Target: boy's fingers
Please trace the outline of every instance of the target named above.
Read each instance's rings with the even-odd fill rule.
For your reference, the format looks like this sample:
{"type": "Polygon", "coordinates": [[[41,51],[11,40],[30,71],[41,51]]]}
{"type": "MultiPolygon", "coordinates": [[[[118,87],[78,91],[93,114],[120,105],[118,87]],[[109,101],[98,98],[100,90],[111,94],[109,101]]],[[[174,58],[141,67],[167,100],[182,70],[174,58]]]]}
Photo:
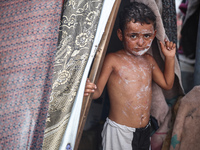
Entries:
{"type": "Polygon", "coordinates": [[[172,50],[173,47],[173,44],[175,43],[171,42],[170,41],[169,46],[172,50]]]}
{"type": "Polygon", "coordinates": [[[88,96],[89,94],[90,93],[84,92],[84,96],[88,96]]]}
{"type": "Polygon", "coordinates": [[[166,47],[167,50],[169,50],[169,46],[167,45],[169,45],[167,41],[165,41],[165,45],[160,41],[161,48],[163,51],[166,47]]]}
{"type": "Polygon", "coordinates": [[[84,93],[92,93],[96,90],[93,89],[86,89],[84,93]]]}
{"type": "Polygon", "coordinates": [[[84,96],[88,96],[89,94],[94,93],[97,88],[97,86],[93,83],[89,81],[91,80],[87,79],[86,82],[84,94],[84,96]]]}
{"type": "Polygon", "coordinates": [[[95,84],[91,83],[87,83],[86,86],[86,88],[92,89],[96,89],[97,88],[95,84]]]}
{"type": "Polygon", "coordinates": [[[167,50],[170,50],[170,42],[169,41],[165,41],[165,43],[167,50]]]}
{"type": "Polygon", "coordinates": [[[88,93],[84,93],[84,96],[88,96],[90,94],[88,93]]]}
{"type": "Polygon", "coordinates": [[[173,47],[174,48],[176,48],[176,44],[174,42],[173,47]]]}
{"type": "Polygon", "coordinates": [[[95,89],[98,87],[93,83],[89,81],[91,80],[87,79],[86,87],[88,85],[90,85],[95,89]]]}
{"type": "Polygon", "coordinates": [[[90,94],[95,92],[95,90],[93,89],[85,89],[84,94],[84,96],[88,96],[90,94]]]}
{"type": "Polygon", "coordinates": [[[176,44],[171,41],[172,42],[165,40],[165,45],[167,49],[167,50],[171,50],[175,48],[176,48],[176,44]]]}
{"type": "Polygon", "coordinates": [[[164,44],[160,41],[161,48],[163,49],[164,48],[164,44]]]}

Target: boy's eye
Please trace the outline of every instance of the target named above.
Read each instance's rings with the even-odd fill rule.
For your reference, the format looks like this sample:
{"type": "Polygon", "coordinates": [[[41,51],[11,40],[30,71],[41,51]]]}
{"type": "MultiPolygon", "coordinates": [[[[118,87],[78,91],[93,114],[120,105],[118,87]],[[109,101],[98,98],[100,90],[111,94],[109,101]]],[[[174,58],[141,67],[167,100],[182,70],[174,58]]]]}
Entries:
{"type": "Polygon", "coordinates": [[[144,38],[150,38],[152,36],[150,34],[146,34],[145,33],[144,38]]]}
{"type": "Polygon", "coordinates": [[[136,38],[136,35],[132,34],[131,37],[132,38],[136,38]]]}

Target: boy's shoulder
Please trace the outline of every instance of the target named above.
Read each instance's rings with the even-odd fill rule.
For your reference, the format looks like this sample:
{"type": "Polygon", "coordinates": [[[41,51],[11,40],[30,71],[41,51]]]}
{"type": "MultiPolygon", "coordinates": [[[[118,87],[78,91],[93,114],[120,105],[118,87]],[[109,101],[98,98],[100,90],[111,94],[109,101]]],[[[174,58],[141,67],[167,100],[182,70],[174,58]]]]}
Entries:
{"type": "Polygon", "coordinates": [[[152,55],[148,53],[146,53],[143,55],[145,59],[154,59],[152,55]]]}
{"type": "Polygon", "coordinates": [[[147,53],[146,52],[145,57],[146,59],[149,63],[154,64],[155,62],[155,60],[153,56],[147,53]]]}
{"type": "Polygon", "coordinates": [[[121,53],[122,52],[118,51],[116,52],[112,52],[107,54],[106,57],[111,59],[115,59],[119,57],[120,57],[121,53]]]}
{"type": "Polygon", "coordinates": [[[104,62],[104,63],[112,65],[116,65],[119,61],[121,58],[121,54],[117,51],[118,52],[113,52],[106,54],[106,56],[104,62]]]}

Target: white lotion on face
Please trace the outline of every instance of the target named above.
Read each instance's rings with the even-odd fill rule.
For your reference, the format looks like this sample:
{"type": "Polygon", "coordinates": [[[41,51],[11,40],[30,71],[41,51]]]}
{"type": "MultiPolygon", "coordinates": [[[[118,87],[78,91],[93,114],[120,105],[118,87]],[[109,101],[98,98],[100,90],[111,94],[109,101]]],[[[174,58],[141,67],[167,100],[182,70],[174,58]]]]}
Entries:
{"type": "MultiPolygon", "coordinates": [[[[136,56],[141,56],[145,54],[149,49],[152,43],[153,39],[150,39],[150,40],[149,44],[148,42],[146,46],[149,48],[145,48],[144,50],[137,51],[139,52],[133,51],[130,52],[136,56]]],[[[145,35],[146,34],[150,34],[150,33],[154,34],[156,32],[152,30],[154,30],[152,25],[152,29],[148,30],[149,29],[144,29],[140,31],[142,32],[136,32],[134,33],[145,35]]],[[[139,48],[137,45],[135,48],[139,48]]],[[[137,22],[136,24],[138,24],[137,22]]]]}
{"type": "Polygon", "coordinates": [[[143,49],[145,50],[141,50],[137,52],[134,51],[130,52],[136,56],[141,56],[145,54],[148,50],[149,49],[143,49]]]}
{"type": "Polygon", "coordinates": [[[143,50],[137,51],[139,52],[133,51],[131,51],[133,55],[134,54],[136,56],[141,56],[145,54],[149,49],[152,43],[152,40],[149,41],[151,42],[146,45],[149,47],[143,50]]]}

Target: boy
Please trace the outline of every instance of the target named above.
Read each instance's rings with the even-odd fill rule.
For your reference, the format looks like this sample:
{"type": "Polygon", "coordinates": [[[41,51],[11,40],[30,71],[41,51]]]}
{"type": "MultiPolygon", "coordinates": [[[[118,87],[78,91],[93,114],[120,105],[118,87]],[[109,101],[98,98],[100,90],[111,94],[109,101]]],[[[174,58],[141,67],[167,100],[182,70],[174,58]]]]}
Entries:
{"type": "Polygon", "coordinates": [[[120,25],[117,31],[117,36],[123,44],[123,49],[116,52],[108,54],[105,59],[97,85],[93,84],[87,79],[84,96],[90,95],[88,94],[93,92],[93,99],[99,98],[107,82],[108,93],[110,101],[110,110],[109,115],[104,125],[104,128],[102,134],[103,141],[102,142],[104,150],[135,150],[142,149],[147,150],[150,146],[150,126],[149,122],[152,91],[152,78],[161,88],[168,90],[172,88],[174,81],[174,76],[175,48],[176,46],[173,42],[165,41],[165,45],[160,42],[161,48],[165,58],[165,69],[163,74],[152,56],[146,53],[150,47],[153,40],[156,35],[156,17],[149,7],[141,3],[134,2],[125,7],[120,16],[120,25]]]}

